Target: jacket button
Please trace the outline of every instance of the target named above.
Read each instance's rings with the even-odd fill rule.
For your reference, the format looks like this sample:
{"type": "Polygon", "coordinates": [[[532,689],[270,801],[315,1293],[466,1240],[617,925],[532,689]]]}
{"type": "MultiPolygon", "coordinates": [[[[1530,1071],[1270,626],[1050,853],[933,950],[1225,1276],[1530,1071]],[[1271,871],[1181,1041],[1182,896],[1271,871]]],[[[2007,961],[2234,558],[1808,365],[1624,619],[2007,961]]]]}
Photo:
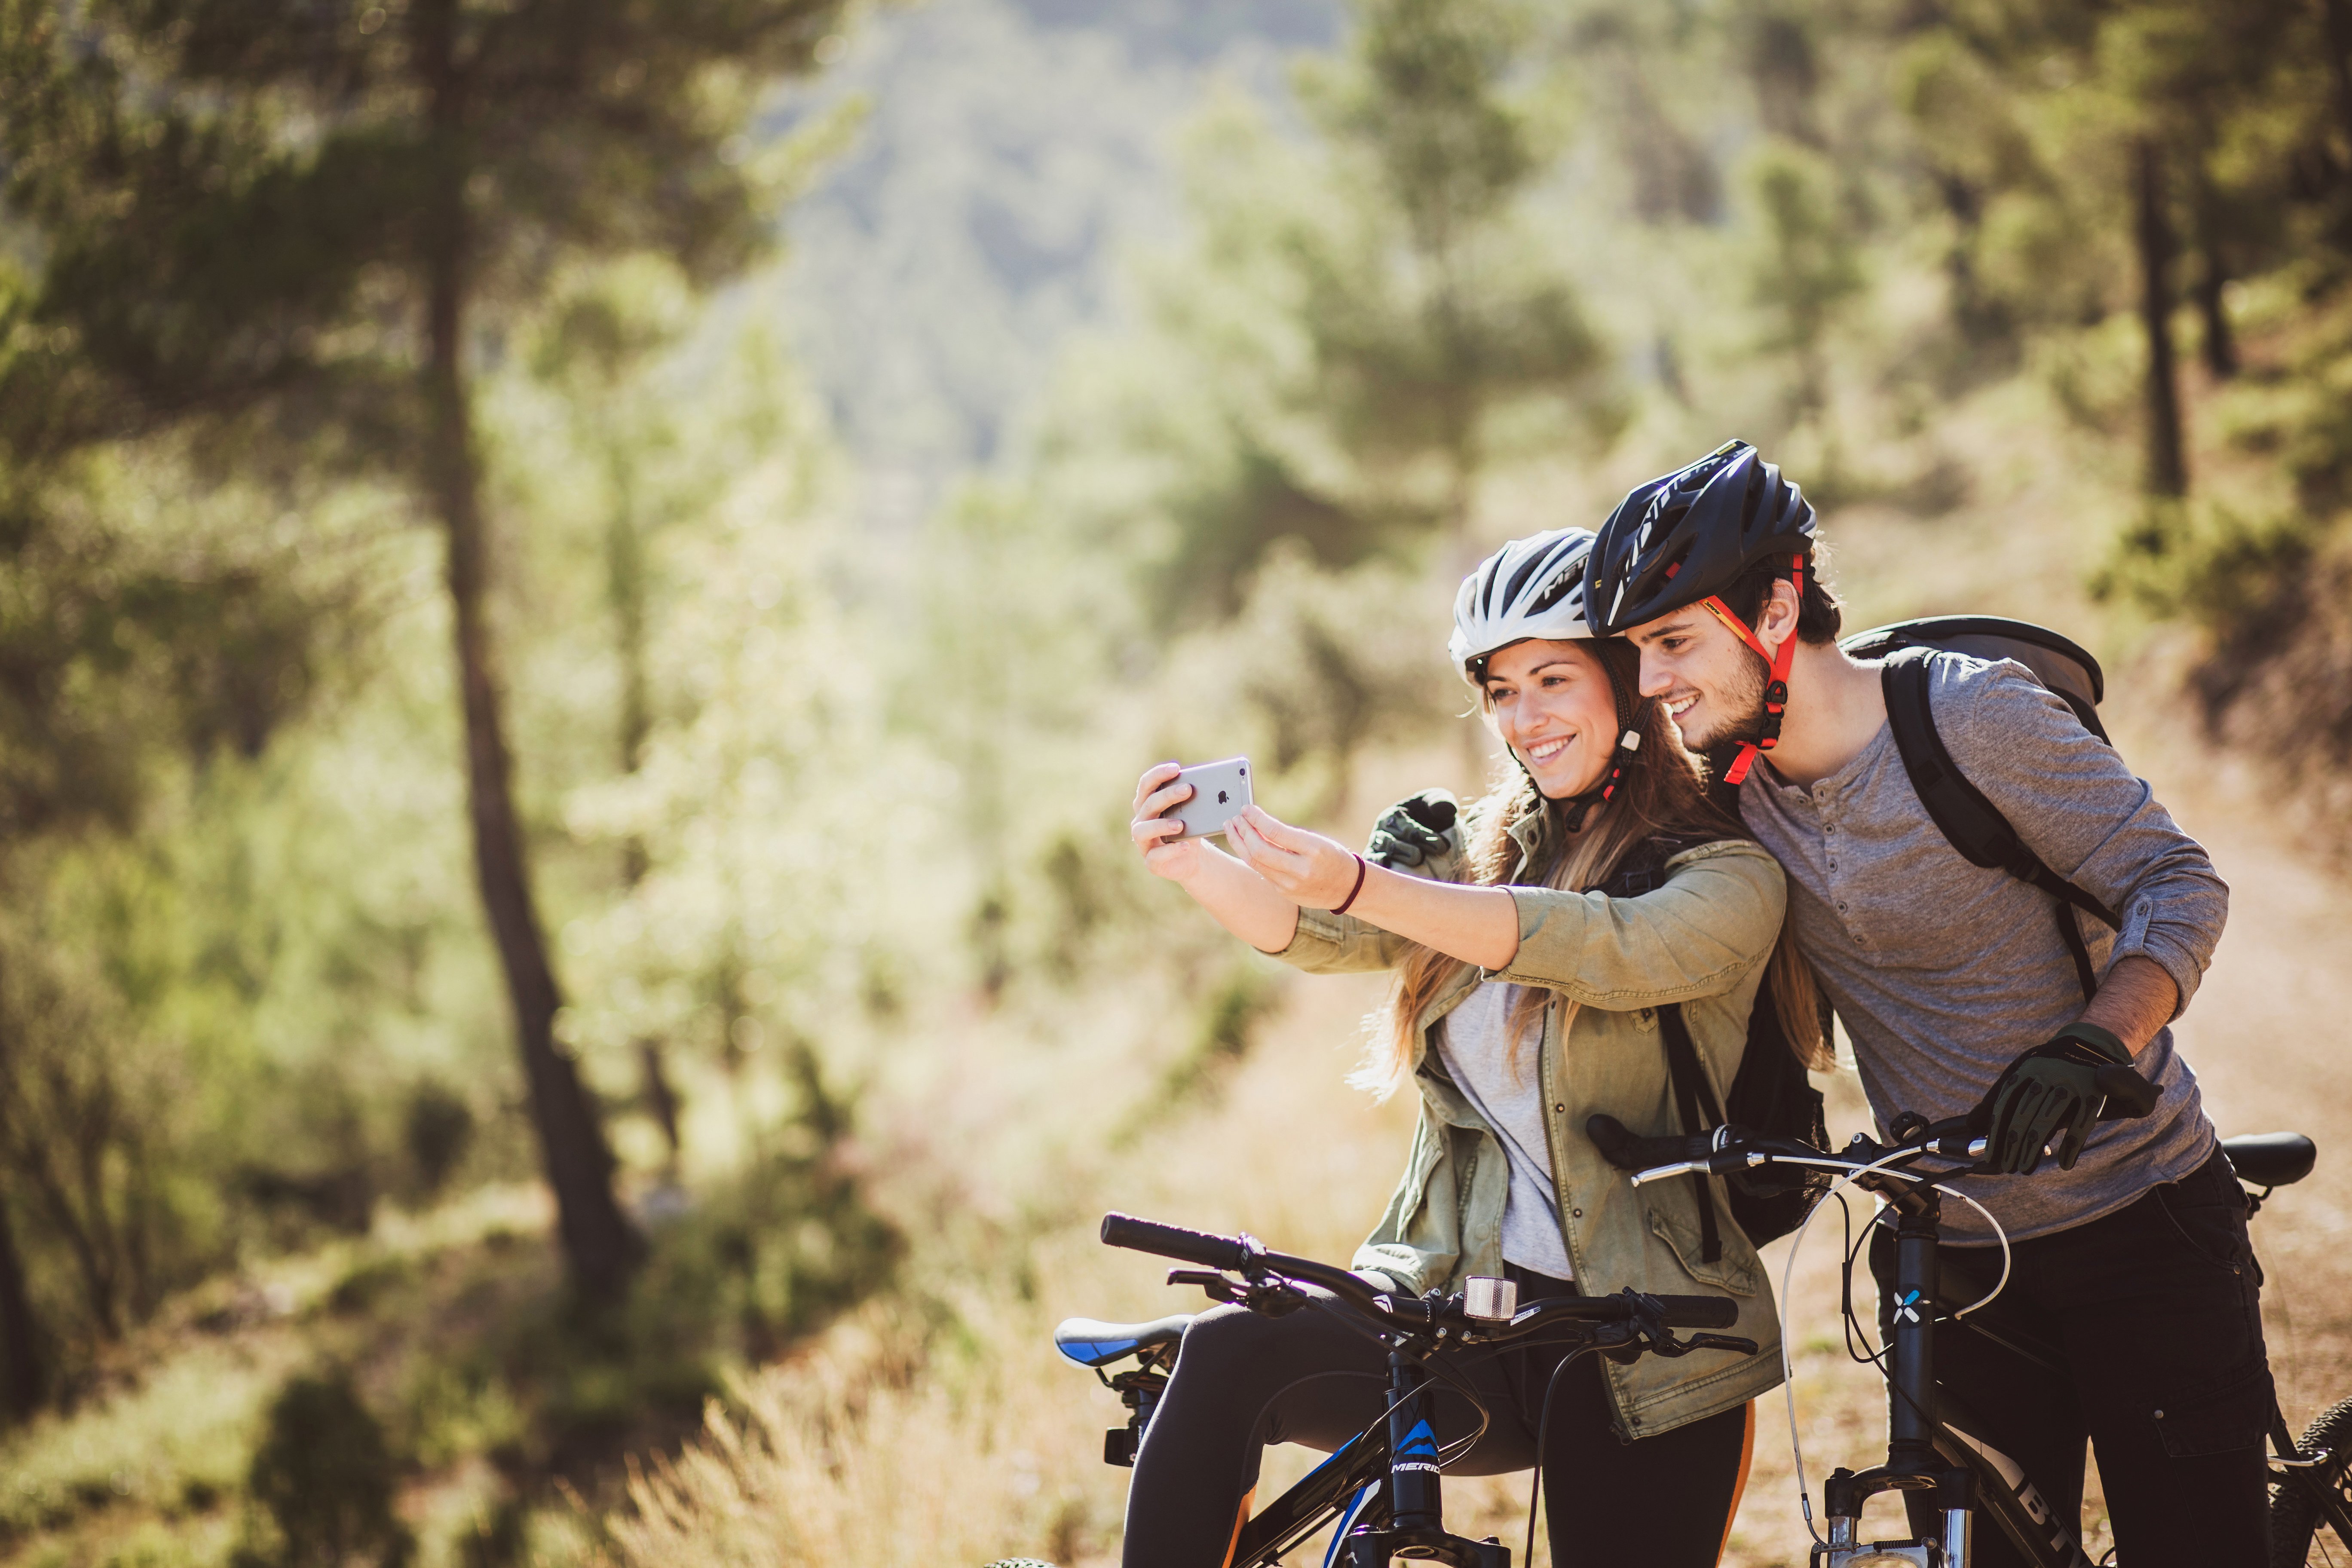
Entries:
{"type": "Polygon", "coordinates": [[[1556,1113],[1564,1113],[1565,1110],[1564,1103],[1555,1103],[1553,1109],[1556,1113]]]}
{"type": "Polygon", "coordinates": [[[1572,1217],[1581,1217],[1581,1212],[1580,1208],[1572,1208],[1570,1212],[1572,1217]]]}

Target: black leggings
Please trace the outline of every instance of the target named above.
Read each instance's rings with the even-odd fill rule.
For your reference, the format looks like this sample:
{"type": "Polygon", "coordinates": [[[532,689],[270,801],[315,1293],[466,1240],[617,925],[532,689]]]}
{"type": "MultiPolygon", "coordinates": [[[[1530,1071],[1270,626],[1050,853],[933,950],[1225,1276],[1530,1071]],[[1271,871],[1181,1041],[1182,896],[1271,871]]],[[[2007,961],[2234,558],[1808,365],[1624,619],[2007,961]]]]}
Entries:
{"type": "MultiPolygon", "coordinates": [[[[1256,1486],[1262,1447],[1288,1441],[1331,1452],[1380,1417],[1389,1402],[1386,1352],[1319,1305],[1273,1319],[1231,1305],[1202,1314],[1188,1329],[1174,1373],[1139,1452],[1126,1517],[1123,1568],[1220,1568],[1231,1542],[1241,1501],[1256,1486]]],[[[1544,1488],[1552,1563],[1559,1568],[1643,1563],[1647,1568],[1709,1568],[1717,1563],[1747,1474],[1753,1408],[1745,1405],[1632,1443],[1618,1440],[1598,1357],[1584,1356],[1560,1377],[1545,1437],[1544,1488]]],[[[1454,1352],[1447,1363],[1476,1392],[1493,1417],[1486,1435],[1446,1473],[1478,1476],[1524,1470],[1534,1466],[1540,1405],[1561,1348],[1454,1352]]],[[[1454,1445],[1477,1429],[1477,1415],[1460,1394],[1432,1384],[1433,1426],[1442,1445],[1454,1445]]],[[[1571,1288],[1515,1268],[1523,1301],[1571,1288]]]]}

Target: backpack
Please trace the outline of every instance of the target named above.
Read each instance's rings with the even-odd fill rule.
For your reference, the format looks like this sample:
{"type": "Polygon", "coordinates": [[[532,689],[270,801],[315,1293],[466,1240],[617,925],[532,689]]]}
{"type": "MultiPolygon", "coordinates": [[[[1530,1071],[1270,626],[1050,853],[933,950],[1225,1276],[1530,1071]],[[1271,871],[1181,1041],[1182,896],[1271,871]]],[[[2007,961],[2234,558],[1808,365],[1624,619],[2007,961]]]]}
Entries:
{"type": "MultiPolygon", "coordinates": [[[[1655,1007],[1672,1092],[1685,1131],[1700,1133],[1728,1122],[1773,1137],[1800,1140],[1828,1152],[1823,1097],[1793,1053],[1781,1026],[1769,976],[1759,987],[1748,1019],[1746,1047],[1725,1102],[1719,1103],[1703,1068],[1679,1003],[1655,1007]]],[[[1756,1172],[1738,1172],[1724,1179],[1730,1216],[1758,1247],[1796,1229],[1832,1182],[1825,1172],[1769,1168],[1756,1172]]],[[[1637,897],[1665,884],[1667,859],[1706,840],[1658,837],[1639,845],[1599,890],[1612,898],[1637,897]]],[[[1703,1262],[1720,1260],[1721,1242],[1713,1202],[1699,1204],[1703,1262]]]]}
{"type": "Polygon", "coordinates": [[[2021,841],[2012,826],[1958,768],[1936,730],[1929,701],[1933,659],[1947,650],[1985,659],[2014,659],[2068,704],[2088,731],[2105,742],[2109,740],[2095,710],[2104,694],[2103,675],[2095,658],[2065,637],[2030,623],[1989,616],[1948,616],[1896,623],[1861,633],[1842,642],[1844,652],[1856,658],[1884,658],[1882,682],[1891,730],[1910,781],[1933,822],[1955,849],[1976,866],[2000,869],[2050,895],[2060,936],[2073,958],[2085,999],[2095,994],[2097,979],[2076,909],[2120,931],[2118,916],[2096,897],[2056,874],[2021,841]]]}

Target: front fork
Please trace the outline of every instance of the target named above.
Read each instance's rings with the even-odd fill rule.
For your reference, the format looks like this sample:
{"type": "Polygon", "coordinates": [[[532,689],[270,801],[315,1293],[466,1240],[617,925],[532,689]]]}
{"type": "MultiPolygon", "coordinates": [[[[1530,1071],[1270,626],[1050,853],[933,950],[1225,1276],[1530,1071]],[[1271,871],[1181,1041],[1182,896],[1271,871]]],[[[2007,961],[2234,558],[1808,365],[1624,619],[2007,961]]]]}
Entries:
{"type": "Polygon", "coordinates": [[[1475,1542],[1447,1533],[1444,1528],[1440,1448],[1430,1419],[1429,1374],[1419,1363],[1393,1352],[1390,1356],[1389,1470],[1384,1483],[1388,1519],[1384,1526],[1359,1525],[1346,1539],[1349,1568],[1387,1568],[1392,1556],[1438,1561],[1455,1568],[1510,1568],[1510,1551],[1494,1538],[1475,1542]]]}
{"type": "Polygon", "coordinates": [[[1889,1442],[1886,1464],[1856,1473],[1841,1467],[1827,1479],[1823,1491],[1827,1542],[1811,1552],[1812,1568],[1968,1568],[1974,1496],[1973,1472],[1947,1464],[1935,1448],[1935,1376],[1932,1326],[1937,1290],[1937,1248],[1939,1228],[1939,1195],[1930,1188],[1897,1205],[1895,1289],[1889,1349],[1889,1442]],[[1935,1540],[1863,1543],[1857,1538],[1861,1516],[1869,1497],[1889,1491],[1934,1491],[1943,1528],[1935,1540]]]}

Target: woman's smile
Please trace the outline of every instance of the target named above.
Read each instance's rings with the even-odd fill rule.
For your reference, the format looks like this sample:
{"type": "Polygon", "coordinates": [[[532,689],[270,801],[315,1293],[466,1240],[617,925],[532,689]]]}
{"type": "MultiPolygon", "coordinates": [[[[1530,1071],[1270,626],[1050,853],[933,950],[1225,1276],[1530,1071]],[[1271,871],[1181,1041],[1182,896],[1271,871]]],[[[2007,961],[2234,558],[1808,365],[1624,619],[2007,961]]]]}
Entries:
{"type": "Polygon", "coordinates": [[[1530,766],[1538,769],[1545,769],[1560,758],[1564,752],[1580,737],[1574,734],[1549,737],[1524,744],[1522,750],[1530,766]]]}

